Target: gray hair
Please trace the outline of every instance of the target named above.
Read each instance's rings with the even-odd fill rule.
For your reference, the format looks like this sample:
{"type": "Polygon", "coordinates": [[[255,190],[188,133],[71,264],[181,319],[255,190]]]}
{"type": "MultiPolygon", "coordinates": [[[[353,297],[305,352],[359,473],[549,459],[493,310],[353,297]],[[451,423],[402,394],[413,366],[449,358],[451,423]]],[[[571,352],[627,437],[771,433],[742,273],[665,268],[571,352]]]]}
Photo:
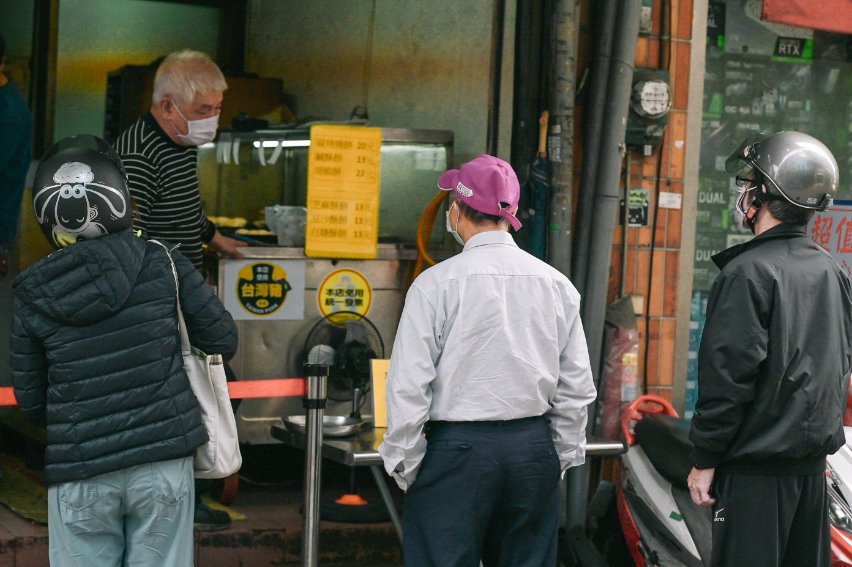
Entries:
{"type": "Polygon", "coordinates": [[[155,76],[152,101],[154,105],[159,104],[163,99],[168,97],[182,104],[191,104],[197,94],[204,94],[216,91],[225,91],[228,87],[225,78],[218,66],[207,54],[189,49],[169,54],[163,61],[158,68],[155,76]]]}
{"type": "Polygon", "coordinates": [[[501,225],[502,224],[508,231],[509,223],[505,218],[495,215],[487,214],[472,208],[467,204],[457,195],[455,191],[450,191],[449,198],[448,208],[451,203],[455,202],[457,205],[474,224],[480,225],[488,221],[501,225]]]}

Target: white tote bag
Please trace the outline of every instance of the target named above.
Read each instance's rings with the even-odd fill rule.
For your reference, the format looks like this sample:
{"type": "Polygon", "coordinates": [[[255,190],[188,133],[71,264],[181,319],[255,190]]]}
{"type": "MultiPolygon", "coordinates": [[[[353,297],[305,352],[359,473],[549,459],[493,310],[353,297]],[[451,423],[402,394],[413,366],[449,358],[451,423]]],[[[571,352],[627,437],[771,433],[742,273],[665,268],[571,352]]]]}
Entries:
{"type": "Polygon", "coordinates": [[[194,456],[195,478],[214,479],[227,477],[240,469],[242,461],[238,440],[236,424],[229,395],[223,361],[220,354],[206,354],[190,344],[179,298],[179,280],[175,266],[168,248],[158,241],[150,240],[165,249],[171,263],[177,291],[177,308],[183,361],[185,370],[199,405],[203,423],[208,433],[209,441],[196,449],[194,456]]]}

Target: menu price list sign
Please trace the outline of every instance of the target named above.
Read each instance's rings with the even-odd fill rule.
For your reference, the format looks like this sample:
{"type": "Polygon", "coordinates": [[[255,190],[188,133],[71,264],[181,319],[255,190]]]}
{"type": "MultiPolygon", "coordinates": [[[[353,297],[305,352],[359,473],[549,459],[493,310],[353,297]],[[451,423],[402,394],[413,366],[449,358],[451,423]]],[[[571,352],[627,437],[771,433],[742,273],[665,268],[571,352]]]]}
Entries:
{"type": "Polygon", "coordinates": [[[308,164],[307,217],[305,255],[315,257],[369,259],[377,256],[380,176],[381,129],[355,126],[317,125],[311,127],[308,164]]]}

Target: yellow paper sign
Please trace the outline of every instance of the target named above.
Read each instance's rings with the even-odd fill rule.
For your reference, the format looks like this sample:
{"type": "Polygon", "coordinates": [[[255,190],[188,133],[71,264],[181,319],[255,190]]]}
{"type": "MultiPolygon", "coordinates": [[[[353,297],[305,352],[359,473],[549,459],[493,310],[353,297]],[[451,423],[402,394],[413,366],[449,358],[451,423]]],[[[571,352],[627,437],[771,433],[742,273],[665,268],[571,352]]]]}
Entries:
{"type": "Polygon", "coordinates": [[[307,219],[305,252],[306,256],[321,257],[370,259],[377,255],[380,175],[381,129],[352,126],[317,125],[311,127],[307,187],[307,219]]]}
{"type": "Polygon", "coordinates": [[[387,427],[386,399],[386,389],[387,375],[390,361],[387,359],[371,359],[371,369],[372,387],[371,385],[374,420],[374,427],[379,428],[383,428],[387,427]]]}

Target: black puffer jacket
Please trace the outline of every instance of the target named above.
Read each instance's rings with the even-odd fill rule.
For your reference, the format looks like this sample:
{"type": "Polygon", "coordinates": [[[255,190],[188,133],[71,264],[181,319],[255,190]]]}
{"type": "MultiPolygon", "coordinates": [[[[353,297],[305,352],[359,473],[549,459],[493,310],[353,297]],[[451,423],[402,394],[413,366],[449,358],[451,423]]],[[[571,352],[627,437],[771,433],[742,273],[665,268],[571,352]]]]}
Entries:
{"type": "Polygon", "coordinates": [[[782,223],[750,241],[727,250],[713,258],[722,271],[714,283],[707,306],[707,317],[699,354],[699,397],[689,437],[695,445],[691,458],[698,468],[720,467],[732,473],[759,474],[807,474],[824,472],[825,456],[836,451],[844,442],[843,417],[852,366],[852,286],[836,262],[805,233],[802,227],[782,223]]]}
{"type": "MultiPolygon", "coordinates": [[[[17,289],[12,337],[12,362],[14,390],[21,410],[34,423],[46,425],[47,441],[44,477],[48,485],[83,479],[145,463],[184,457],[207,440],[197,404],[183,369],[176,312],[174,276],[165,249],[125,231],[97,239],[79,242],[48,256],[18,276],[12,285],[17,289]]],[[[192,344],[206,352],[220,352],[227,360],[236,352],[237,336],[233,320],[201,276],[181,253],[172,253],[179,274],[181,303],[192,344]]]]}

